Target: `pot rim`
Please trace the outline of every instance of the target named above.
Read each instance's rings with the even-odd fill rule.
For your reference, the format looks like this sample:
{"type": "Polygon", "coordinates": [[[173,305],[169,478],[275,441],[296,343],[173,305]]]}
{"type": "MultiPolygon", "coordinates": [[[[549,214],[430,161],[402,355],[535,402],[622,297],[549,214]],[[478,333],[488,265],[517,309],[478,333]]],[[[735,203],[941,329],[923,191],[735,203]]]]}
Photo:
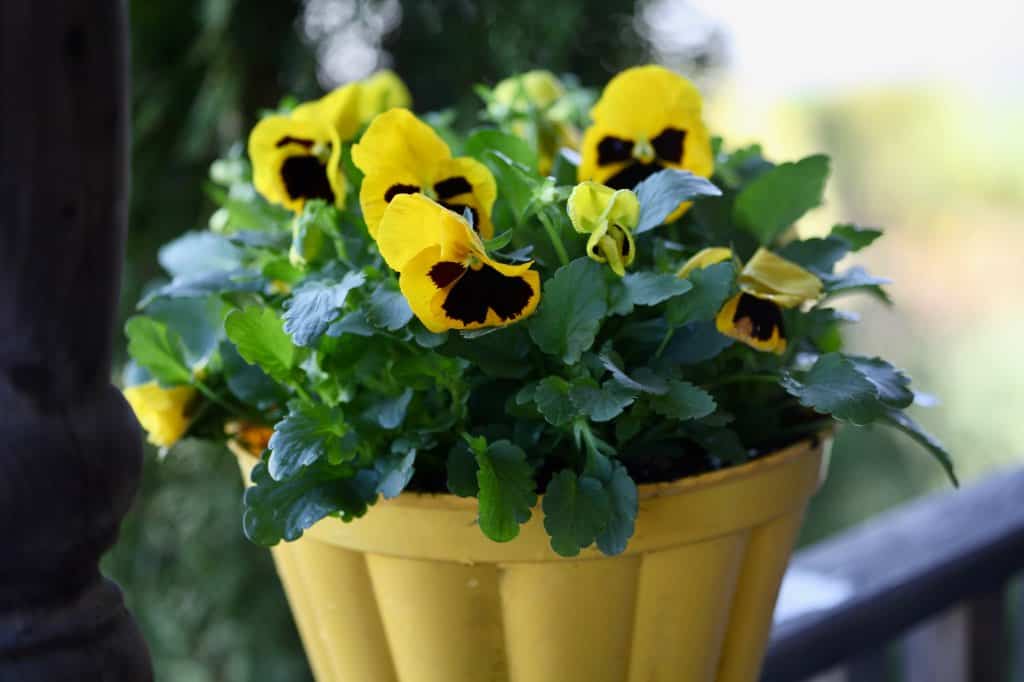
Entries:
{"type": "MultiPolygon", "coordinates": [[[[803,456],[809,449],[813,449],[832,438],[834,427],[828,427],[814,434],[801,438],[786,446],[771,451],[746,463],[667,481],[637,484],[639,501],[678,495],[712,487],[727,482],[733,482],[760,475],[764,472],[787,464],[803,456]]],[[[451,510],[477,510],[479,500],[475,497],[461,497],[449,492],[403,492],[397,497],[378,501],[378,505],[383,503],[391,507],[406,507],[451,510]]],[[[252,454],[233,438],[227,441],[228,449],[237,457],[248,460],[253,466],[260,458],[252,454]]],[[[538,493],[538,506],[545,495],[538,493]]]]}

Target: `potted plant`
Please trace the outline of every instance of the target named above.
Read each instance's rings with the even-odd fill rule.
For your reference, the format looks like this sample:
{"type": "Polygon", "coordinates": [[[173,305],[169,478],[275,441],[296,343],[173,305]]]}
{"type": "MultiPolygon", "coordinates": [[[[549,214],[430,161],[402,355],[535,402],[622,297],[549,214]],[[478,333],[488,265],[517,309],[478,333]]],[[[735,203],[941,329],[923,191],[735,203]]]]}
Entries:
{"type": "Polygon", "coordinates": [[[806,504],[824,477],[833,423],[886,424],[910,434],[954,476],[947,453],[903,411],[914,400],[907,376],[882,359],[843,353],[840,329],[855,319],[830,305],[839,296],[859,292],[885,299],[884,280],[838,262],[879,238],[880,231],[842,223],[820,238],[800,239],[793,223],[820,203],[830,164],[824,155],[775,165],[755,146],[731,150],[705,128],[700,95],[690,81],[660,66],[643,66],[617,74],[598,96],[537,70],[481,90],[483,123],[464,133],[449,112],[415,116],[404,84],[389,72],[264,116],[249,135],[247,155],[237,148],[213,165],[208,193],[219,205],[206,231],[188,233],[161,249],[160,262],[172,278],[151,288],[126,328],[131,357],[125,393],[153,442],[166,449],[184,435],[228,441],[250,486],[244,495],[244,533],[273,552],[317,680],[402,681],[706,680],[751,682],[757,677],[778,589],[806,504]]]}

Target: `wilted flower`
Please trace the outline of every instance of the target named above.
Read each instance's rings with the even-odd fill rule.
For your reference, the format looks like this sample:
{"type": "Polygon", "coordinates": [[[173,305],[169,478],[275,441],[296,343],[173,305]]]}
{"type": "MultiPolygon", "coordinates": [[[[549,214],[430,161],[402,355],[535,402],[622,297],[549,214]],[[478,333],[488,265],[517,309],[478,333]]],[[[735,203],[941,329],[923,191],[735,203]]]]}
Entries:
{"type": "Polygon", "coordinates": [[[596,262],[607,263],[619,277],[625,275],[625,268],[631,265],[635,257],[635,246],[632,230],[638,224],[640,207],[636,196],[631,190],[617,190],[588,180],[576,186],[568,199],[568,215],[576,232],[590,235],[587,244],[587,255],[596,262]]]}

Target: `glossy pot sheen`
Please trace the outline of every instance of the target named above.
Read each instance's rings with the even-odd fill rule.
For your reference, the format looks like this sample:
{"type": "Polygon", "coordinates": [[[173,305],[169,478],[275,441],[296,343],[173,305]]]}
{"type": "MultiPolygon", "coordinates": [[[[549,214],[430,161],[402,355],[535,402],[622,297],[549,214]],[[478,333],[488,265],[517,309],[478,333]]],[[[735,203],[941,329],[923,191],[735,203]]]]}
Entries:
{"type": "MultiPolygon", "coordinates": [[[[375,505],[364,518],[348,524],[332,518],[319,522],[298,541],[277,545],[272,551],[317,682],[756,682],[768,638],[775,599],[808,502],[827,470],[827,439],[802,442],[745,465],[669,483],[641,485],[636,532],[624,554],[609,558],[592,549],[570,560],[551,551],[538,509],[513,542],[501,544],[485,539],[476,524],[476,500],[446,495],[407,494],[375,505]]],[[[246,480],[256,459],[233,446],[246,480]]]]}

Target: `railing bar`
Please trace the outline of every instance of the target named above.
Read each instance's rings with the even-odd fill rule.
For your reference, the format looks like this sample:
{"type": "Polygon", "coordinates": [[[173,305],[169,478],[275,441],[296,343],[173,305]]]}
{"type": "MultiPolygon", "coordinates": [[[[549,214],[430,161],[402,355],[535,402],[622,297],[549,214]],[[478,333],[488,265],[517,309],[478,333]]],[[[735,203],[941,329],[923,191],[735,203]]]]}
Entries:
{"type": "Polygon", "coordinates": [[[1011,663],[1015,671],[1012,678],[1014,682],[1024,682],[1024,576],[1011,583],[1010,591],[1011,598],[1010,603],[1014,606],[1014,611],[1011,615],[1012,629],[1011,663]]]}
{"type": "Polygon", "coordinates": [[[853,595],[832,606],[784,621],[776,628],[766,660],[763,679],[775,682],[795,682],[836,666],[866,650],[886,645],[910,627],[1009,580],[1024,567],[1024,469],[996,475],[953,493],[933,495],[879,516],[854,529],[797,554],[794,567],[848,585],[853,595]]]}
{"type": "Polygon", "coordinates": [[[909,632],[905,639],[903,665],[905,682],[981,682],[969,677],[969,617],[967,606],[958,606],[933,619],[918,626],[909,632]]]}
{"type": "Polygon", "coordinates": [[[846,666],[848,682],[887,682],[889,678],[886,649],[879,648],[868,652],[851,660],[846,666]]]}
{"type": "Polygon", "coordinates": [[[804,682],[852,682],[845,668],[835,668],[802,681],[804,682]]]}
{"type": "Polygon", "coordinates": [[[981,596],[970,601],[967,606],[970,680],[974,682],[1003,682],[1008,678],[1009,652],[1007,645],[1008,635],[1008,620],[1006,616],[1006,592],[1001,589],[981,596]]]}

